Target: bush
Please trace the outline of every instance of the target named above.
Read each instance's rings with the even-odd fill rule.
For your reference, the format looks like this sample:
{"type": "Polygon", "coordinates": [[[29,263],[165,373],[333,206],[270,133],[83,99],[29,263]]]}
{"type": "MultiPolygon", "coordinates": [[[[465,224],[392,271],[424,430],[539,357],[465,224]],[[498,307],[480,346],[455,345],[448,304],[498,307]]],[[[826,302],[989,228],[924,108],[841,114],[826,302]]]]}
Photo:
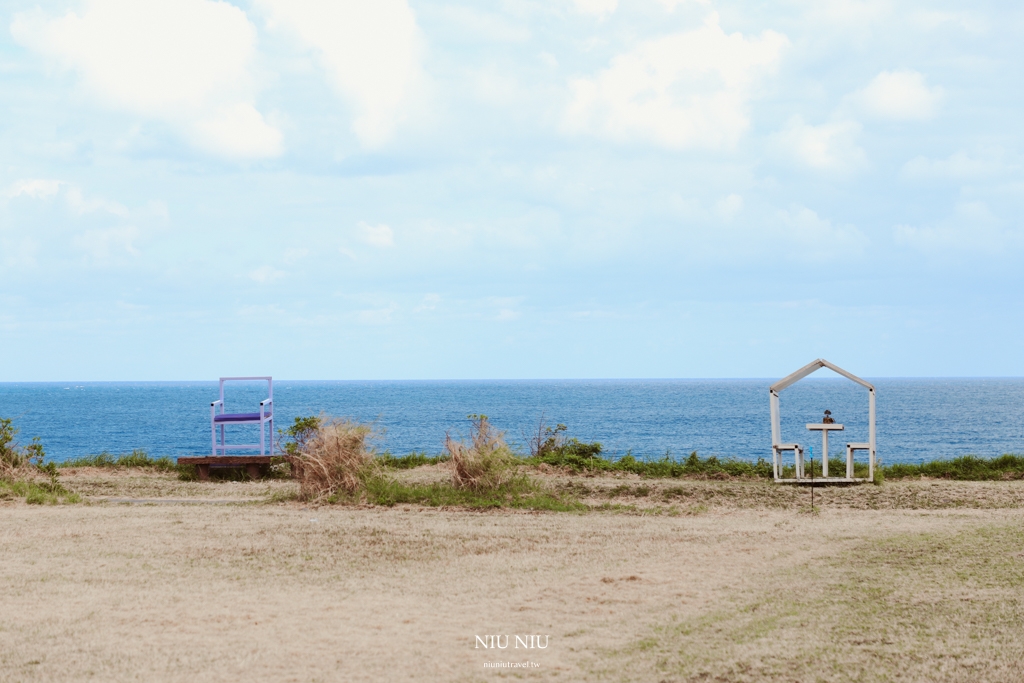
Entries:
{"type": "Polygon", "coordinates": [[[360,493],[365,488],[366,482],[378,472],[379,468],[375,461],[374,454],[367,446],[367,441],[373,434],[371,427],[347,420],[318,417],[315,428],[306,426],[300,444],[290,451],[293,474],[300,486],[300,499],[317,502],[339,494],[350,496],[360,493]]]}
{"type": "Polygon", "coordinates": [[[467,416],[471,423],[469,442],[455,441],[446,433],[446,450],[449,456],[452,483],[456,488],[480,491],[497,489],[511,482],[517,475],[517,460],[504,440],[504,433],[497,430],[491,425],[486,415],[474,415],[467,416]]]}
{"type": "Polygon", "coordinates": [[[38,436],[34,437],[28,446],[21,447],[15,440],[19,430],[13,426],[13,420],[8,418],[0,418],[0,478],[8,479],[16,476],[18,471],[26,468],[41,466],[45,456],[45,452],[38,436]]]}
{"type": "Polygon", "coordinates": [[[528,440],[530,451],[529,463],[534,464],[546,464],[558,467],[566,467],[577,472],[584,470],[605,469],[603,465],[607,462],[600,458],[603,445],[597,442],[588,443],[582,442],[575,438],[566,438],[567,426],[561,423],[552,428],[545,425],[542,417],[538,425],[537,432],[528,440]]]}
{"type": "Polygon", "coordinates": [[[279,450],[288,455],[297,455],[303,451],[307,442],[316,436],[322,425],[328,418],[321,414],[321,416],[295,417],[293,423],[285,430],[279,430],[279,450]],[[283,441],[284,437],[289,437],[291,441],[283,441]]]}

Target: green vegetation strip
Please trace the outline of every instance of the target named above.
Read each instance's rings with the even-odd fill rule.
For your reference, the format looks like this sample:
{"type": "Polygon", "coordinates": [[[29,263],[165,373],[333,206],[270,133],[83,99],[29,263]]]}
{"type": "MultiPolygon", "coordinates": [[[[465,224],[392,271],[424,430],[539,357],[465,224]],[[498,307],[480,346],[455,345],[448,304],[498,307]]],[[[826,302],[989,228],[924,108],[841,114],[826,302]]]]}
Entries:
{"type": "Polygon", "coordinates": [[[63,468],[95,467],[98,468],[148,468],[158,471],[177,472],[179,468],[174,459],[165,456],[157,458],[150,457],[145,451],[137,449],[128,454],[114,455],[107,452],[103,452],[97,455],[89,456],[68,460],[58,464],[63,468]]]}
{"type": "Polygon", "coordinates": [[[82,502],[80,496],[67,490],[58,483],[51,481],[14,480],[14,481],[0,479],[0,500],[7,500],[15,498],[24,498],[27,504],[70,504],[82,502]]]}
{"type": "Polygon", "coordinates": [[[526,477],[518,477],[500,487],[478,490],[456,487],[447,482],[419,483],[406,483],[386,477],[375,477],[368,480],[360,496],[348,496],[343,493],[337,493],[326,501],[330,503],[364,502],[375,505],[388,506],[410,504],[434,507],[458,507],[474,509],[491,509],[502,508],[559,511],[582,511],[588,509],[585,505],[568,496],[549,491],[526,477]]]}

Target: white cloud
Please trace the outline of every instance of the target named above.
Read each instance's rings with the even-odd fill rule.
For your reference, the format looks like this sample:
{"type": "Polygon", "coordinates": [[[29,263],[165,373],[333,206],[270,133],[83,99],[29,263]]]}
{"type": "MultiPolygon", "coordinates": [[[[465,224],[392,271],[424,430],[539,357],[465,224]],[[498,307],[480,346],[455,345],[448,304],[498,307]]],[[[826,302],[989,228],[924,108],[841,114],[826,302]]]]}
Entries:
{"type": "Polygon", "coordinates": [[[236,102],[230,104],[213,108],[202,118],[195,121],[193,125],[193,139],[200,147],[229,158],[264,157],[274,157],[282,152],[282,136],[280,131],[268,124],[252,104],[247,102],[236,102]]]}
{"type": "Polygon", "coordinates": [[[862,253],[868,242],[867,237],[853,225],[835,226],[830,220],[821,218],[814,210],[798,205],[794,205],[788,210],[779,211],[780,227],[774,231],[774,235],[783,241],[788,251],[796,250],[800,255],[815,258],[839,258],[862,253]]]}
{"type": "Polygon", "coordinates": [[[797,116],[790,120],[786,128],[773,136],[774,145],[804,165],[817,169],[842,171],[854,169],[863,166],[866,162],[865,151],[856,144],[856,138],[861,130],[860,124],[854,121],[836,121],[815,126],[805,123],[802,118],[797,116]]]}
{"type": "Polygon", "coordinates": [[[715,206],[715,210],[719,217],[726,221],[730,221],[743,209],[744,203],[742,196],[733,193],[719,200],[715,206]]]}
{"type": "Polygon", "coordinates": [[[433,293],[424,294],[421,304],[415,308],[415,312],[426,312],[435,310],[441,301],[440,295],[433,293]]]}
{"type": "Polygon", "coordinates": [[[882,71],[864,89],[852,94],[851,99],[864,113],[877,118],[904,121],[920,121],[932,118],[942,98],[942,88],[926,86],[925,78],[921,73],[910,70],[882,71]]]}
{"type": "Polygon", "coordinates": [[[243,11],[227,3],[204,0],[88,0],[81,15],[71,11],[55,19],[38,11],[15,14],[10,30],[15,41],[78,72],[87,91],[105,105],[168,123],[198,148],[231,158],[253,158],[273,156],[281,152],[281,133],[266,122],[254,106],[253,83],[248,67],[255,50],[256,32],[243,11]]]}
{"type": "Polygon", "coordinates": [[[397,304],[392,303],[385,308],[372,309],[368,309],[357,311],[356,315],[356,319],[358,323],[366,325],[385,325],[391,323],[393,314],[400,309],[397,304]]]}
{"type": "Polygon", "coordinates": [[[95,262],[105,263],[125,254],[134,257],[140,256],[140,252],[135,243],[139,236],[139,230],[133,226],[119,226],[102,229],[89,230],[75,237],[73,241],[76,247],[82,250],[95,262]]]}
{"type": "Polygon", "coordinates": [[[264,265],[249,272],[249,278],[256,282],[265,283],[270,283],[280,279],[285,276],[285,272],[276,269],[268,265],[264,265]]]}
{"type": "MultiPolygon", "coordinates": [[[[5,271],[34,268],[37,264],[36,257],[39,251],[39,241],[32,237],[24,236],[5,235],[0,229],[0,262],[3,266],[5,271]]],[[[0,280],[8,273],[0,273],[0,280]]]]}
{"type": "MultiPolygon", "coordinates": [[[[677,6],[684,4],[691,0],[657,0],[657,2],[663,6],[668,12],[673,12],[677,6]]],[[[692,0],[694,2],[704,5],[710,4],[711,0],[692,0]]]]}
{"type": "MultiPolygon", "coordinates": [[[[64,181],[48,179],[24,179],[15,182],[5,190],[2,196],[13,198],[23,196],[32,199],[46,201],[62,196],[73,213],[79,216],[100,211],[121,217],[127,217],[132,214],[126,207],[117,202],[94,196],[87,197],[79,187],[64,181]]],[[[143,213],[158,215],[166,220],[167,214],[166,206],[159,203],[149,205],[143,213]]]]}
{"type": "Polygon", "coordinates": [[[928,179],[939,178],[962,179],[987,175],[1004,171],[1007,167],[1001,160],[990,155],[985,158],[970,155],[965,152],[961,151],[955,153],[944,159],[932,159],[922,156],[918,156],[906,162],[901,170],[901,176],[910,179],[928,179]]]}
{"type": "Polygon", "coordinates": [[[5,190],[4,196],[8,198],[13,198],[21,196],[37,199],[47,199],[56,196],[60,189],[62,182],[58,180],[46,179],[24,179],[15,182],[5,190]]]}
{"type": "Polygon", "coordinates": [[[969,12],[954,12],[934,10],[920,10],[911,15],[912,21],[926,30],[932,30],[949,25],[956,25],[968,33],[977,35],[987,32],[990,24],[984,16],[969,12]]]}
{"type": "Polygon", "coordinates": [[[579,12],[600,17],[613,13],[617,8],[618,4],[618,0],[573,0],[573,4],[579,12]]]}
{"type": "Polygon", "coordinates": [[[877,23],[889,16],[893,10],[890,0],[814,0],[809,3],[810,16],[815,19],[820,19],[826,22],[839,25],[845,28],[863,26],[877,23]]]}
{"type": "Polygon", "coordinates": [[[457,28],[461,40],[479,41],[489,43],[520,43],[528,41],[531,36],[529,28],[523,24],[512,23],[499,15],[480,11],[467,6],[457,5],[448,5],[440,8],[440,13],[457,28]]]}
{"type": "Polygon", "coordinates": [[[272,18],[273,24],[280,24],[295,34],[303,43],[317,52],[334,88],[353,105],[356,113],[351,127],[364,146],[376,147],[390,140],[399,124],[413,114],[412,103],[424,83],[421,61],[423,41],[414,13],[405,0],[256,0],[272,18]]]}
{"type": "Polygon", "coordinates": [[[675,149],[697,147],[712,148],[733,147],[749,126],[747,106],[757,79],[776,70],[782,49],[790,42],[785,36],[768,29],[757,38],[746,38],[741,33],[726,34],[718,24],[718,14],[712,13],[701,28],[643,42],[631,52],[613,58],[609,67],[592,78],[577,79],[570,83],[572,99],[564,117],[564,127],[571,132],[588,132],[618,140],[644,138],[675,149]]]}
{"type": "Polygon", "coordinates": [[[1024,246],[1024,236],[1004,227],[1003,223],[990,209],[986,203],[979,201],[957,203],[952,215],[932,225],[921,226],[897,225],[892,232],[896,243],[916,250],[935,254],[943,252],[954,255],[973,252],[994,255],[1024,246]]]}
{"type": "Polygon", "coordinates": [[[286,265],[294,265],[304,258],[309,254],[309,249],[305,248],[290,247],[286,249],[283,254],[283,260],[286,265]]]}
{"type": "Polygon", "coordinates": [[[523,297],[488,297],[478,302],[483,308],[480,313],[482,318],[497,321],[512,321],[520,318],[522,314],[519,309],[523,301],[523,297]]]}
{"type": "Polygon", "coordinates": [[[78,187],[70,186],[65,193],[65,198],[69,206],[76,214],[81,215],[101,211],[126,218],[130,213],[128,209],[119,203],[97,197],[87,198],[78,187]]]}
{"type": "Polygon", "coordinates": [[[357,225],[360,235],[360,239],[365,243],[371,246],[381,248],[394,247],[394,237],[393,230],[387,224],[371,225],[365,222],[361,222],[357,225]]]}

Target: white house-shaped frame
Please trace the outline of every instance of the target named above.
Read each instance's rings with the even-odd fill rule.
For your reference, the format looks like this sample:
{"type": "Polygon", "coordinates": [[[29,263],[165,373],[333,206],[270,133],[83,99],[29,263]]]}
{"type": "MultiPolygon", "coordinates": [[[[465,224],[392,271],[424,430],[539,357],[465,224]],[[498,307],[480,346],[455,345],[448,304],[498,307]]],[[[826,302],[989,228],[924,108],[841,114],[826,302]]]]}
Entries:
{"type": "MultiPolygon", "coordinates": [[[[876,457],[876,396],[875,387],[870,383],[823,359],[817,359],[770,386],[769,391],[771,424],[773,471],[775,481],[781,483],[803,483],[860,482],[873,480],[876,457]],[[869,443],[846,443],[846,477],[828,477],[828,450],[822,454],[823,476],[816,478],[805,476],[803,457],[804,449],[797,443],[781,443],[780,392],[823,367],[829,369],[866,388],[869,396],[869,443]],[[867,450],[869,455],[869,476],[865,478],[854,478],[853,453],[858,450],[867,450]],[[794,451],[794,478],[783,478],[783,453],[787,451],[794,451]]],[[[827,444],[828,429],[842,429],[842,425],[808,425],[808,429],[823,429],[823,440],[827,444]]]]}

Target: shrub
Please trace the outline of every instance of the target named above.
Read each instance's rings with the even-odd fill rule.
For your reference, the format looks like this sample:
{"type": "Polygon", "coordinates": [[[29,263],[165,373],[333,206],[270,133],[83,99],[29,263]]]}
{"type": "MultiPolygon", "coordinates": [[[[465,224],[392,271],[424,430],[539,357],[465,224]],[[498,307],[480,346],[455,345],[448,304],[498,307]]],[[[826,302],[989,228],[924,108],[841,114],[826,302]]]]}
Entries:
{"type": "Polygon", "coordinates": [[[546,464],[559,467],[566,467],[574,471],[607,469],[602,465],[608,463],[601,458],[602,444],[596,442],[588,443],[582,442],[575,438],[566,438],[567,426],[561,423],[552,428],[545,425],[542,416],[535,435],[528,440],[530,451],[530,464],[546,464]]]}
{"type": "Polygon", "coordinates": [[[297,455],[303,451],[307,442],[316,436],[321,427],[328,418],[321,414],[321,416],[295,417],[292,425],[284,430],[279,430],[279,450],[288,455],[297,455]],[[283,437],[289,437],[291,441],[283,441],[283,437]]]}
{"type": "Polygon", "coordinates": [[[446,450],[449,456],[452,484],[457,488],[479,491],[497,489],[509,483],[517,476],[517,460],[504,440],[504,433],[495,429],[488,420],[487,415],[474,415],[467,416],[471,423],[470,433],[468,442],[454,440],[446,433],[446,450]]]}
{"type": "Polygon", "coordinates": [[[29,445],[22,447],[14,440],[19,430],[13,426],[13,420],[8,418],[0,418],[0,478],[8,479],[14,477],[18,470],[33,466],[40,466],[45,456],[45,452],[38,436],[34,437],[29,445]]]}
{"type": "Polygon", "coordinates": [[[319,417],[315,427],[304,427],[301,444],[292,450],[293,475],[298,480],[300,487],[300,496],[303,500],[319,502],[336,494],[351,496],[363,491],[367,480],[376,474],[379,469],[375,462],[374,453],[368,448],[367,441],[373,434],[371,427],[347,420],[319,417]]]}

